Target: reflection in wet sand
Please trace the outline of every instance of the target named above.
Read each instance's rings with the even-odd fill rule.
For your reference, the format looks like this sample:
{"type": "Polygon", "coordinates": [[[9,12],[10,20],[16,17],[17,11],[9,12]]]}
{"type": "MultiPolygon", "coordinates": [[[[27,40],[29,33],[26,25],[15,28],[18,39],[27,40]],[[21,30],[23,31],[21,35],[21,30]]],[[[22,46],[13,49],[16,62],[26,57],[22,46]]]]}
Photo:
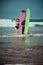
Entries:
{"type": "Polygon", "coordinates": [[[30,63],[28,64],[1,64],[4,65],[43,65],[43,63],[30,63]]]}

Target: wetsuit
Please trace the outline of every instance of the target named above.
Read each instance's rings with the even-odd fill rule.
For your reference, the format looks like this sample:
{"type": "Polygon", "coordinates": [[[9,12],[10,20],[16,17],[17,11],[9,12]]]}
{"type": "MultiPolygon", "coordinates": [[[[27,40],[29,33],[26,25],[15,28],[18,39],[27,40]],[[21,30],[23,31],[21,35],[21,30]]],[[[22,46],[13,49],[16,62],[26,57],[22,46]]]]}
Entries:
{"type": "Polygon", "coordinates": [[[24,32],[25,20],[22,22],[23,27],[22,32],[23,35],[24,33],[24,32]]]}

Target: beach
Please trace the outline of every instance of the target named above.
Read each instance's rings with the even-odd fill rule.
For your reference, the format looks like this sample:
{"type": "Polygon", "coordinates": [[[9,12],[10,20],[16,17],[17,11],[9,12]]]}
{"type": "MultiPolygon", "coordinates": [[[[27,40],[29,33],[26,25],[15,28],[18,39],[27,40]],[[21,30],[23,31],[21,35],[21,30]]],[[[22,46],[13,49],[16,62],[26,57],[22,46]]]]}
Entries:
{"type": "Polygon", "coordinates": [[[0,0],[0,65],[43,65],[43,0],[0,0]],[[19,27],[19,23],[18,25],[19,21],[23,23],[23,27],[24,29],[24,24],[26,24],[26,29],[27,31],[27,27],[28,25],[28,30],[27,34],[20,34],[20,31],[18,35],[16,32],[17,30],[14,29],[19,28],[19,31],[21,30],[22,31],[20,28],[21,28],[21,23],[19,27]],[[21,12],[25,12],[26,13],[25,16],[21,14],[21,12]],[[18,21],[16,21],[17,19],[21,19],[18,21]],[[26,10],[29,9],[28,11],[26,10]]]}

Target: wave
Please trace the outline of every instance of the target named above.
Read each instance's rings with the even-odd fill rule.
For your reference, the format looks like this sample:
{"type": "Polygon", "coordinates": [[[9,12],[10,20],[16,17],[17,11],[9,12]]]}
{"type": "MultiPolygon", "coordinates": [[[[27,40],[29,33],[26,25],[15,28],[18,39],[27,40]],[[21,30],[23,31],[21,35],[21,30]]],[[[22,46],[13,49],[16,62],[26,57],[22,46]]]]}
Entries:
{"type": "MultiPolygon", "coordinates": [[[[10,19],[0,19],[0,27],[15,27],[16,23],[15,24],[15,20],[13,21],[10,19]]],[[[32,22],[29,23],[29,27],[33,27],[38,25],[39,26],[43,26],[43,22],[37,22],[39,21],[35,22],[36,21],[32,22]]]]}
{"type": "Polygon", "coordinates": [[[4,35],[0,36],[0,38],[12,37],[28,37],[39,36],[37,37],[42,36],[43,36],[43,34],[34,34],[30,33],[32,34],[23,34],[19,35],[21,34],[11,35],[4,35]]]}

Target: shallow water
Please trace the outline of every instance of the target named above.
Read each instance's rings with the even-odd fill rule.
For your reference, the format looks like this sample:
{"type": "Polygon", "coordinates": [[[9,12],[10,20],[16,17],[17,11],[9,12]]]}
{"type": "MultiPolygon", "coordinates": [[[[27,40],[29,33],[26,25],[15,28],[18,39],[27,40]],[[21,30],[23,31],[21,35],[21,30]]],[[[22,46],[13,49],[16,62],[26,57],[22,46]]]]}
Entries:
{"type": "MultiPolygon", "coordinates": [[[[18,38],[18,37],[14,38],[11,37],[11,38],[0,38],[0,63],[6,64],[6,63],[9,64],[10,63],[11,64],[11,63],[14,63],[15,64],[17,63],[21,64],[22,62],[23,64],[26,63],[27,64],[27,63],[43,63],[43,36],[34,36],[34,37],[28,37],[28,38],[18,38]]],[[[43,28],[42,27],[39,27],[39,28],[36,27],[36,28],[30,28],[29,32],[31,32],[31,33],[43,33],[43,28]]],[[[8,30],[10,28],[6,29],[7,30],[7,32],[4,29],[0,29],[3,30],[0,32],[0,35],[9,35],[10,34],[10,35],[13,34],[14,35],[14,31],[11,32],[11,30],[9,30],[9,32],[8,32],[8,30]],[[2,31],[3,31],[3,32],[2,31]],[[2,32],[2,33],[1,33],[2,32]],[[9,34],[8,33],[9,33],[9,34]]],[[[12,29],[13,31],[14,29],[12,29]]]]}

